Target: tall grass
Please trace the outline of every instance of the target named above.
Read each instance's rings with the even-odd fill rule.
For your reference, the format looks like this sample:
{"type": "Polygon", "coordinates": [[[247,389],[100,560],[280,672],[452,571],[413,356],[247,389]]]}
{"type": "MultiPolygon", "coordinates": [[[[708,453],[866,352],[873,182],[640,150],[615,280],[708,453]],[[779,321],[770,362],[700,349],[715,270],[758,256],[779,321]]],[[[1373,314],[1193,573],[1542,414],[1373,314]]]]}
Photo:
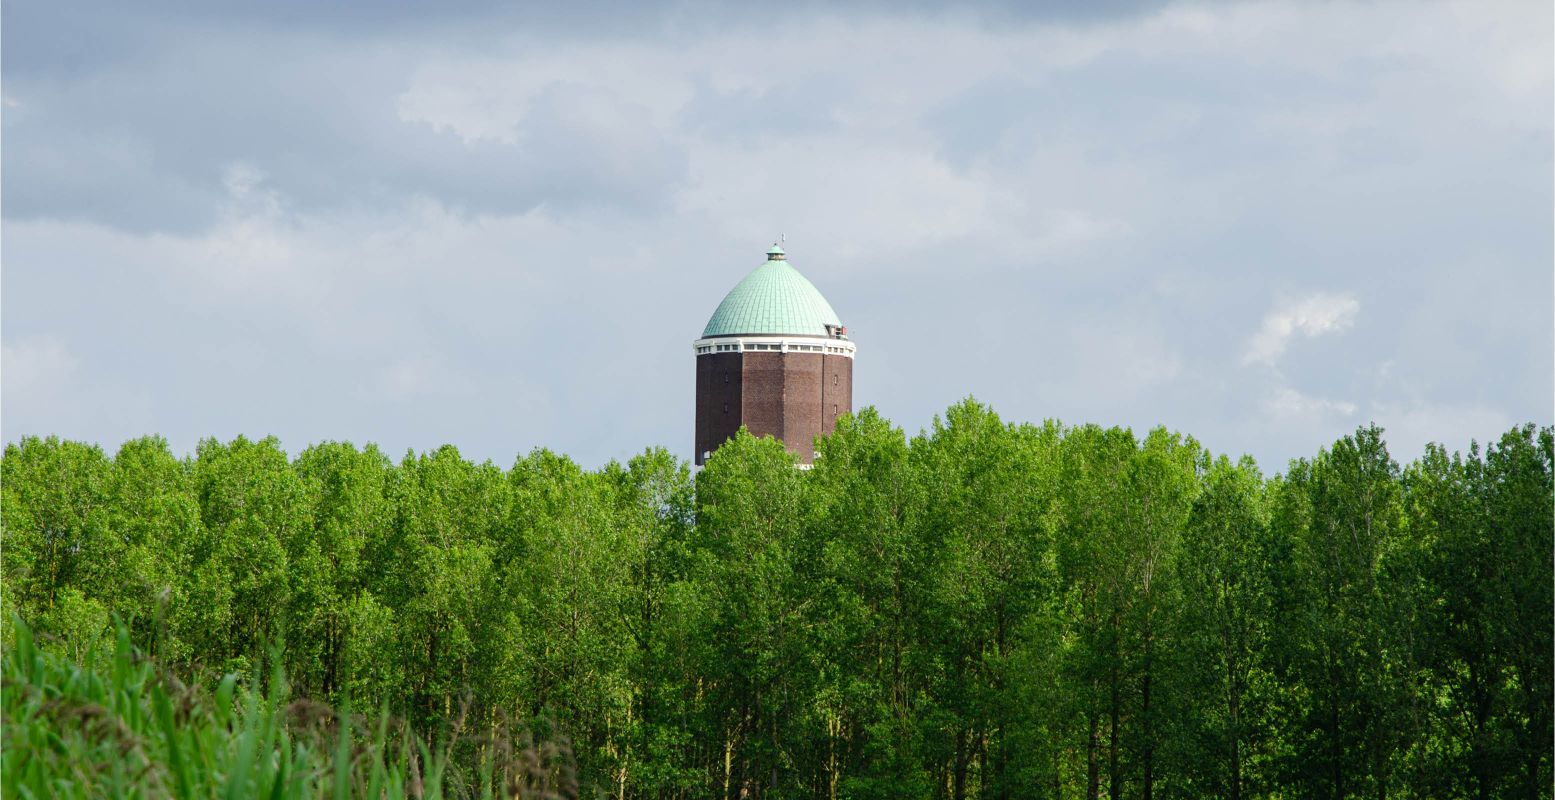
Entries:
{"type": "Polygon", "coordinates": [[[488,731],[477,737],[463,736],[455,723],[445,740],[475,750],[478,766],[472,771],[450,770],[449,745],[431,745],[382,715],[374,721],[310,701],[289,699],[284,674],[277,667],[263,689],[227,674],[212,691],[185,685],[133,650],[127,628],[118,627],[111,658],[90,651],[81,663],[38,647],[29,626],[15,619],[15,641],[0,670],[0,729],[0,793],[6,798],[313,798],[436,799],[448,797],[571,798],[577,791],[565,740],[536,743],[524,733],[488,731]]]}

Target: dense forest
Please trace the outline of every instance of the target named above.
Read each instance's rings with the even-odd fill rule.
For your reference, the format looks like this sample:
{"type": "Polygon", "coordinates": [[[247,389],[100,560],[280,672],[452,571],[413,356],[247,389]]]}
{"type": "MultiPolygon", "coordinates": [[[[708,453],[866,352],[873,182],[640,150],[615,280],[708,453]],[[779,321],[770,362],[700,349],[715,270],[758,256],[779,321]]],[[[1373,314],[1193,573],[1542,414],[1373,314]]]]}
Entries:
{"type": "Polygon", "coordinates": [[[259,690],[268,669],[283,667],[292,695],[386,712],[432,738],[457,718],[468,729],[538,721],[568,743],[583,796],[698,798],[1549,797],[1552,777],[1552,466],[1552,429],[1527,425],[1461,455],[1434,448],[1400,468],[1375,427],[1363,428],[1272,477],[1172,432],[1008,423],[970,399],[912,438],[867,408],[820,442],[814,468],[800,471],[779,442],[740,434],[697,473],[662,448],[592,471],[543,449],[503,467],[466,460],[452,446],[394,461],[375,448],[325,442],[290,458],[274,440],[206,441],[183,459],[155,436],[125,443],[113,456],[87,443],[31,438],[7,446],[3,458],[3,605],[36,633],[7,622],[7,649],[21,632],[67,660],[114,649],[114,617],[124,620],[134,647],[195,683],[216,687],[229,674],[259,690]]]}

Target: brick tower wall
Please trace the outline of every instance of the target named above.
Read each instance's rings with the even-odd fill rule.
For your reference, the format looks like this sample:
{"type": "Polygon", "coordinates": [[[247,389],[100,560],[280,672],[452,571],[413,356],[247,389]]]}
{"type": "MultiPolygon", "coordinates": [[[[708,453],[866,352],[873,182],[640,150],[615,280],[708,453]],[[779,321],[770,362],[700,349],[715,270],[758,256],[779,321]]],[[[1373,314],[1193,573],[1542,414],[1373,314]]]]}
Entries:
{"type": "Polygon", "coordinates": [[[813,462],[815,437],[834,432],[838,415],[851,412],[853,358],[816,353],[747,352],[702,354],[697,357],[696,445],[695,462],[703,463],[703,453],[711,452],[736,433],[742,423],[756,436],[770,435],[778,439],[805,464],[813,462]]]}
{"type": "Polygon", "coordinates": [[[703,464],[703,453],[716,450],[722,443],[735,435],[741,423],[743,373],[740,353],[715,353],[699,355],[696,360],[696,379],[695,464],[703,464]]]}
{"type": "Polygon", "coordinates": [[[785,372],[784,367],[785,353],[745,352],[743,356],[744,385],[742,403],[743,423],[753,435],[759,437],[767,435],[783,440],[785,429],[785,394],[784,390],[785,372]]]}
{"type": "Polygon", "coordinates": [[[828,354],[823,356],[822,375],[822,433],[829,434],[835,431],[837,417],[852,411],[852,378],[854,359],[842,356],[828,354]]]}
{"type": "Polygon", "coordinates": [[[784,372],[783,433],[781,437],[789,451],[797,454],[804,464],[813,461],[813,441],[823,428],[821,400],[822,355],[818,353],[782,353],[784,372]]]}

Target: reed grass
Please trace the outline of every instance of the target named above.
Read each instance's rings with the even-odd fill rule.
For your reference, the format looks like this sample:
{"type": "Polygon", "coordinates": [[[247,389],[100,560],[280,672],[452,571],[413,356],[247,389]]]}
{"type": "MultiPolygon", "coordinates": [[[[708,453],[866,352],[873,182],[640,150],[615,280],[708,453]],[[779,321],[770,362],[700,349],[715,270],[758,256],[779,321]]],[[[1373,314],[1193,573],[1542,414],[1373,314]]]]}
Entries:
{"type": "Polygon", "coordinates": [[[289,699],[284,672],[274,668],[263,687],[229,673],[211,690],[184,684],[132,647],[127,628],[118,626],[110,655],[91,648],[79,661],[37,646],[31,629],[17,618],[14,644],[0,661],[0,793],[6,798],[268,798],[272,800],[352,798],[436,800],[455,797],[571,798],[577,792],[565,739],[535,743],[526,730],[488,731],[473,742],[453,725],[443,741],[460,743],[481,753],[476,770],[449,781],[450,745],[427,742],[382,713],[373,719],[304,699],[289,699]]]}

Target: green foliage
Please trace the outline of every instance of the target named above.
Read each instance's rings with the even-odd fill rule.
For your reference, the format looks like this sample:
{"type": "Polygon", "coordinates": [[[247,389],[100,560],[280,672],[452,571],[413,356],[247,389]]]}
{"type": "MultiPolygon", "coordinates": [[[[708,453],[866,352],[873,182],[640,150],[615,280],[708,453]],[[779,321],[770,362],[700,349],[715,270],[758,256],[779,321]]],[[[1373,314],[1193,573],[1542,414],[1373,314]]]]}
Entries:
{"type": "Polygon", "coordinates": [[[486,735],[480,768],[462,782],[448,771],[448,752],[398,730],[387,715],[373,725],[361,717],[305,701],[290,701],[284,673],[278,666],[264,691],[230,673],[209,690],[184,685],[134,648],[128,629],[121,625],[105,648],[85,652],[86,666],[35,646],[32,629],[17,620],[15,640],[3,659],[0,705],[4,713],[0,782],[5,797],[112,798],[441,798],[447,796],[572,796],[575,789],[565,749],[518,740],[486,735]]]}
{"type": "Polygon", "coordinates": [[[114,455],[70,441],[27,439],[7,447],[0,465],[0,601],[27,622],[6,624],[5,779],[36,794],[250,795],[261,791],[396,796],[414,787],[465,797],[540,782],[592,796],[680,798],[1351,797],[1549,797],[1551,776],[1552,473],[1552,429],[1521,426],[1485,448],[1450,455],[1438,447],[1400,468],[1375,427],[1363,428],[1272,478],[1171,431],[1011,424],[969,399],[912,438],[870,409],[842,418],[803,471],[779,442],[739,432],[697,473],[662,448],[593,471],[541,449],[504,468],[471,462],[449,447],[392,461],[374,448],[324,442],[290,460],[274,440],[207,441],[182,461],[157,437],[128,442],[114,455]],[[338,723],[345,705],[384,710],[394,724],[338,723]],[[229,676],[285,673],[265,691],[229,676]]]}

